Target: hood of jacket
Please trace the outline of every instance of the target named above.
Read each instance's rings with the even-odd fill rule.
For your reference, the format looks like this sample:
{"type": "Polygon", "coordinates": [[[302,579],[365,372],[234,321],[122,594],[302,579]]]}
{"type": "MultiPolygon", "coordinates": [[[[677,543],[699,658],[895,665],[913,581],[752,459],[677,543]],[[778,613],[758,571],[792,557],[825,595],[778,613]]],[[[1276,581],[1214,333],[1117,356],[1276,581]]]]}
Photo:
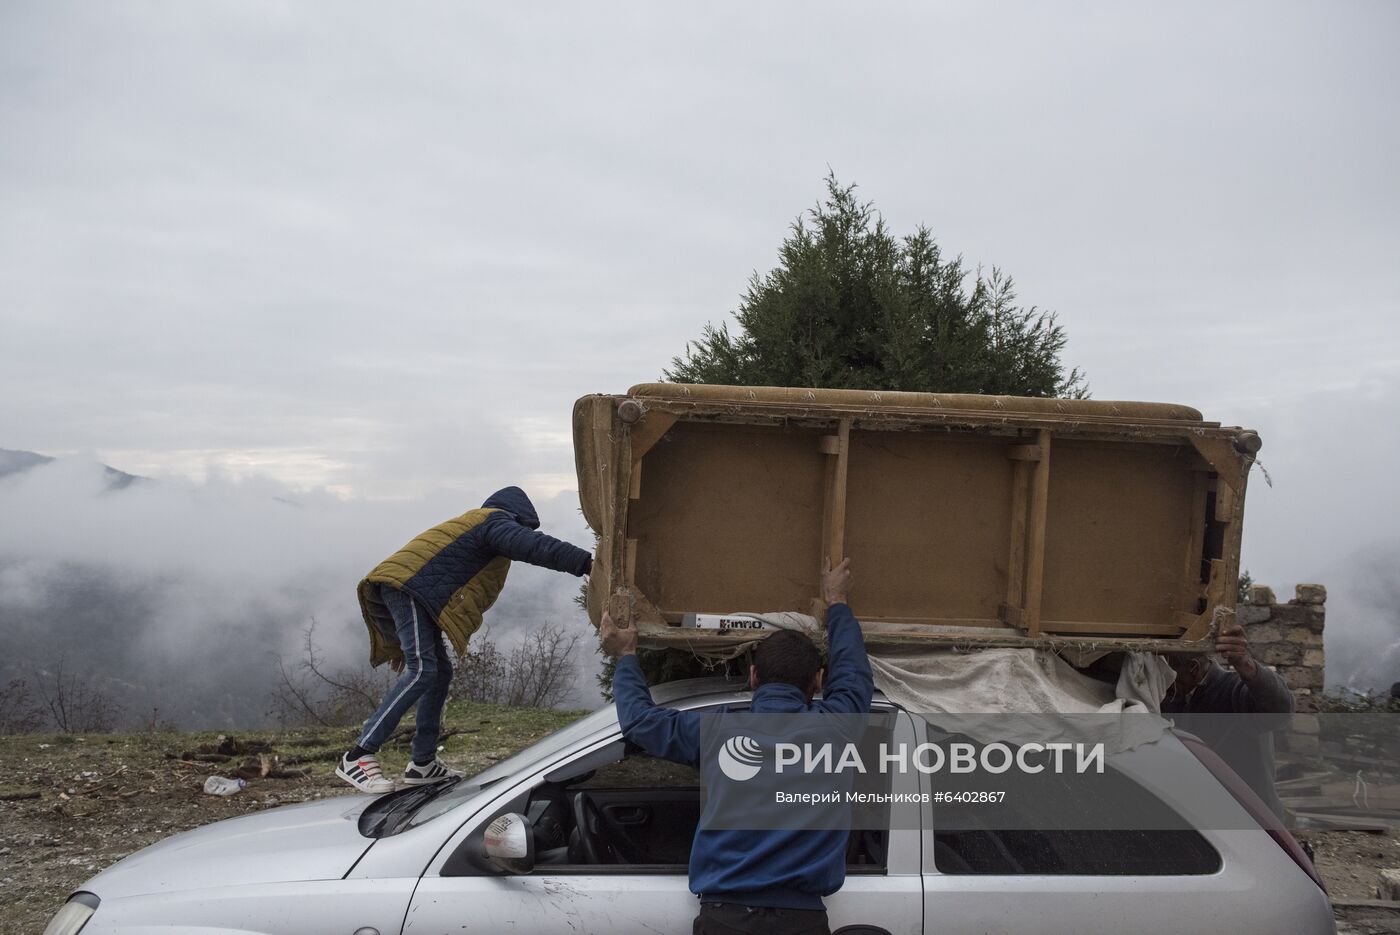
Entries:
{"type": "Polygon", "coordinates": [[[519,523],[531,529],[538,529],[540,525],[539,518],[532,503],[523,490],[518,487],[512,486],[498,490],[483,502],[482,507],[498,509],[513,515],[519,523]]]}

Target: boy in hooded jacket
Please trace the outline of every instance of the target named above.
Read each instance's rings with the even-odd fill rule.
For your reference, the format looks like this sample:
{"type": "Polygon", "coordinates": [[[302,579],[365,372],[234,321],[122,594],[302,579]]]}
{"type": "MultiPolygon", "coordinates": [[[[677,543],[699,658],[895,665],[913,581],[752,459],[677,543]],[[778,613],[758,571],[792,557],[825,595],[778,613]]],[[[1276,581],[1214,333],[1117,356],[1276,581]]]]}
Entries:
{"type": "Polygon", "coordinates": [[[516,486],[494,492],[480,507],[425,531],[376,567],[359,584],[358,595],[370,639],[371,666],[387,662],[401,676],[366,723],[354,747],[342,756],[336,774],[360,791],[375,794],[391,791],[395,784],[384,775],[376,754],[410,707],[417,705],[411,760],[403,778],[408,785],[426,784],[459,774],[438,761],[435,750],[453,669],[445,644],[448,640],[459,657],[503,588],[512,559],[579,576],[591,572],[592,553],[538,531],[539,518],[527,495],[516,486]]]}

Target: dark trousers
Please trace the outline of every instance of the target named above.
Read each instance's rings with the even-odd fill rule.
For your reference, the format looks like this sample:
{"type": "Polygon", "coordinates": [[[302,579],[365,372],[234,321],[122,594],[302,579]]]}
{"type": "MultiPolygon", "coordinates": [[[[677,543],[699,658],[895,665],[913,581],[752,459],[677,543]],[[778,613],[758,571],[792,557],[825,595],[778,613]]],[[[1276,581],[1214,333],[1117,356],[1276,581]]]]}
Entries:
{"type": "Polygon", "coordinates": [[[753,907],[727,903],[703,902],[693,925],[693,935],[830,935],[826,909],[812,910],[753,907]]]}
{"type": "Polygon", "coordinates": [[[356,745],[373,754],[388,739],[410,707],[416,705],[415,732],[411,745],[412,760],[421,765],[435,760],[442,713],[448,697],[453,670],[442,633],[425,612],[420,612],[417,602],[400,589],[381,587],[381,594],[393,617],[400,646],[404,653],[405,667],[399,679],[367,721],[356,745]]]}

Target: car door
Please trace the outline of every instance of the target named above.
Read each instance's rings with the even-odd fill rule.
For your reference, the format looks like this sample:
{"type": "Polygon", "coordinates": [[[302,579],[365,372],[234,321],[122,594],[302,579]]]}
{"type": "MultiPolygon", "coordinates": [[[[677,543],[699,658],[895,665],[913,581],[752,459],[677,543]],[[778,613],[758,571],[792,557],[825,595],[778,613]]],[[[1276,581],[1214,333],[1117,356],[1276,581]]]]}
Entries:
{"type": "Polygon", "coordinates": [[[518,933],[687,931],[695,913],[695,898],[687,889],[686,862],[673,860],[677,848],[663,841],[678,812],[698,815],[698,777],[693,770],[627,750],[618,733],[573,754],[499,796],[460,831],[428,869],[416,889],[405,920],[404,933],[473,931],[518,933]],[[536,835],[536,864],[530,873],[503,876],[481,859],[483,829],[492,819],[509,811],[529,816],[536,835]],[[588,854],[575,830],[583,822],[598,836],[612,825],[626,829],[628,842],[602,854],[588,854]],[[631,856],[640,862],[618,862],[631,856]]]}
{"type": "MultiPolygon", "coordinates": [[[[1107,768],[1090,783],[1071,777],[1031,785],[1008,774],[992,777],[990,784],[1005,790],[1006,806],[991,820],[992,810],[976,804],[933,804],[924,838],[926,931],[930,933],[997,933],[1003,935],[1079,935],[1084,932],[1132,932],[1136,935],[1164,935],[1217,930],[1223,917],[1249,919],[1249,931],[1322,932],[1300,914],[1279,907],[1284,898],[1277,891],[1260,898],[1273,879],[1297,879],[1313,887],[1262,830],[1198,831],[1192,820],[1143,822],[1132,827],[1105,827],[1093,814],[1111,806],[1139,815],[1192,815],[1211,811],[1205,796],[1225,796],[1220,808],[1237,809],[1228,795],[1171,737],[1109,758],[1107,768]],[[1192,803],[1181,800],[1182,791],[1198,799],[1192,803]]],[[[925,776],[932,796],[952,782],[945,772],[925,776]]]]}
{"type": "MultiPolygon", "coordinates": [[[[628,750],[618,734],[603,739],[502,792],[461,829],[431,863],[415,891],[404,924],[403,933],[479,931],[530,935],[562,932],[688,932],[699,906],[688,888],[687,860],[699,810],[699,775],[693,770],[628,750]],[[494,817],[513,811],[528,815],[540,833],[532,872],[502,876],[480,859],[482,830],[494,817]],[[576,832],[580,822],[590,822],[608,842],[590,856],[576,832]]],[[[833,929],[850,924],[874,925],[894,935],[919,935],[922,917],[919,828],[873,830],[852,837],[846,885],[827,900],[833,929]]],[[[896,776],[895,781],[917,789],[917,778],[896,776]]]]}
{"type": "MultiPolygon", "coordinates": [[[[891,935],[919,935],[923,930],[924,911],[921,848],[923,809],[915,803],[892,805],[888,810],[883,831],[854,831],[852,845],[848,850],[847,874],[841,890],[825,898],[831,930],[836,933],[845,926],[868,926],[891,935]]],[[[915,722],[904,711],[878,702],[873,710],[895,715],[891,740],[896,745],[910,746],[915,743],[915,722]]],[[[897,801],[899,797],[909,798],[920,794],[920,778],[916,772],[881,774],[884,789],[897,801]]]]}

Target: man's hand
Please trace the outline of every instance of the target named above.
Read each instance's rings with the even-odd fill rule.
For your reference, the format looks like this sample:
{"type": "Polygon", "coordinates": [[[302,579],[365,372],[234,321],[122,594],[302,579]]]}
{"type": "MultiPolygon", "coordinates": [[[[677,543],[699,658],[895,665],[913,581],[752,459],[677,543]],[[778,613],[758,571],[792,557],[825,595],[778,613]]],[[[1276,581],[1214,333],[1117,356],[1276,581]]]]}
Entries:
{"type": "Polygon", "coordinates": [[[405,658],[401,656],[400,657],[390,660],[389,664],[392,672],[397,675],[402,674],[405,668],[405,658]]]}
{"type": "Polygon", "coordinates": [[[1250,654],[1248,642],[1242,626],[1237,622],[1233,621],[1222,626],[1216,640],[1215,651],[1245,680],[1250,682],[1257,674],[1257,664],[1250,654]]]}
{"type": "Polygon", "coordinates": [[[850,569],[850,557],[845,558],[836,568],[832,569],[829,557],[824,560],[821,584],[821,597],[828,605],[838,603],[847,603],[852,582],[852,575],[850,569]]]}
{"type": "Polygon", "coordinates": [[[637,632],[634,627],[620,628],[614,622],[609,613],[604,612],[599,629],[601,641],[604,652],[615,659],[620,659],[625,656],[635,654],[637,646],[637,632]]]}

